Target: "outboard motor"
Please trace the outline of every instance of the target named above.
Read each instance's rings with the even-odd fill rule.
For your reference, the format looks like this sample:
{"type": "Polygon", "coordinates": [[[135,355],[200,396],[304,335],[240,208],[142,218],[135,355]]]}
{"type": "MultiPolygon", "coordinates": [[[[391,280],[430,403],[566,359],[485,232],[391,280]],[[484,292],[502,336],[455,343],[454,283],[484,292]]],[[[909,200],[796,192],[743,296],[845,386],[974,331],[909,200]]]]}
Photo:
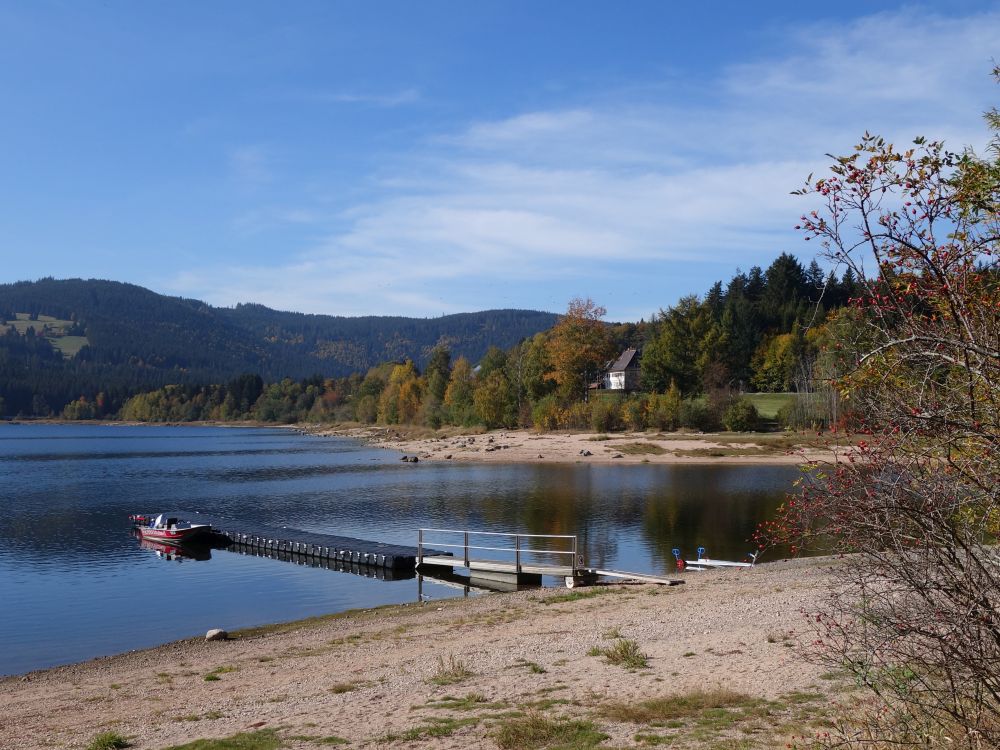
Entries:
{"type": "Polygon", "coordinates": [[[686,568],[686,564],[682,557],[681,550],[678,548],[673,548],[672,551],[676,561],[676,567],[678,571],[682,571],[686,568]]]}

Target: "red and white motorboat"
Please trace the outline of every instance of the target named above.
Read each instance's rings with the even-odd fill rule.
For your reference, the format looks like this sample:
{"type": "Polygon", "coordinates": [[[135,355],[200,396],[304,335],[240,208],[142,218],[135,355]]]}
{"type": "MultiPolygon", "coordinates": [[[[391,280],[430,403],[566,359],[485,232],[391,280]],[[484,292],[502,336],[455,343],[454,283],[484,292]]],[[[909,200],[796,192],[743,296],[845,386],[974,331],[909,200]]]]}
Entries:
{"type": "Polygon", "coordinates": [[[205,537],[212,533],[212,528],[210,524],[196,524],[173,517],[167,517],[164,513],[153,517],[142,515],[134,515],[130,517],[143,538],[164,544],[179,545],[197,538],[205,537]]]}

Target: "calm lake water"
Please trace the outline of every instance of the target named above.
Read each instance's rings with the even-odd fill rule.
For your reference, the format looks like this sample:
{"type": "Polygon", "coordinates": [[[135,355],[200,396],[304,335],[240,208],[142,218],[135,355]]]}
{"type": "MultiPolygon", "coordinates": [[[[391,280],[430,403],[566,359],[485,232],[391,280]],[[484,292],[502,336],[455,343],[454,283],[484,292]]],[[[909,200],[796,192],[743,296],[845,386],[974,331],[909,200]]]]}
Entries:
{"type": "MultiPolygon", "coordinates": [[[[131,534],[128,513],[185,510],[279,526],[415,546],[417,527],[433,527],[577,535],[591,565],[662,574],[673,572],[673,546],[690,553],[703,544],[715,558],[742,559],[757,521],[770,517],[797,475],[795,467],[652,466],[412,464],[399,462],[397,453],[367,447],[346,439],[307,437],[282,429],[254,429],[0,424],[0,674],[10,674],[124,651],[200,634],[212,627],[232,629],[361,607],[418,600],[417,580],[385,581],[214,549],[209,560],[168,560],[141,546],[131,534]]],[[[461,591],[424,581],[423,594],[432,598],[462,595],[461,591]]]]}

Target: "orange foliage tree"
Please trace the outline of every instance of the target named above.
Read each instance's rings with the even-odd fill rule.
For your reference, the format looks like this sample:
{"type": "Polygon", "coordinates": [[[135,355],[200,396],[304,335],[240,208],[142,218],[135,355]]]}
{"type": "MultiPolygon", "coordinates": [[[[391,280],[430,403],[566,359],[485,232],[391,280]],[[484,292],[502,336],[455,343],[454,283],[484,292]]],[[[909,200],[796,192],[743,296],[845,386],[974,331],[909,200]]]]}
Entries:
{"type": "Polygon", "coordinates": [[[603,367],[615,353],[607,325],[602,320],[607,310],[590,299],[575,298],[569,302],[567,311],[552,330],[549,339],[549,356],[552,368],[550,376],[558,385],[558,395],[567,400],[577,400],[584,397],[588,383],[599,375],[603,367]]]}

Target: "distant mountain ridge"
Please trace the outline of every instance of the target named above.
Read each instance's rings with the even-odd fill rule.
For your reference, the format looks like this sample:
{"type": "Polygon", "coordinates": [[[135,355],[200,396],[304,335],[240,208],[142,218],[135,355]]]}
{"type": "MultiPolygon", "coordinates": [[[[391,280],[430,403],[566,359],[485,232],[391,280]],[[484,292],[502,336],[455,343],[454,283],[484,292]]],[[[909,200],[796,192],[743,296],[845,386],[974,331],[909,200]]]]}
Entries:
{"type": "Polygon", "coordinates": [[[136,285],[116,281],[48,278],[0,285],[0,397],[6,400],[6,413],[19,413],[11,407],[41,393],[54,411],[62,407],[61,401],[99,392],[121,394],[172,383],[222,382],[245,373],[257,373],[267,380],[321,376],[336,377],[364,371],[383,361],[409,359],[423,367],[435,345],[448,345],[454,357],[463,356],[477,362],[492,344],[503,349],[552,326],[559,317],[554,313],[526,310],[492,310],[424,319],[393,316],[344,317],[277,311],[258,304],[241,304],[233,308],[217,308],[197,300],[161,295],[136,285]],[[86,336],[86,345],[70,358],[46,350],[49,341],[67,331],[86,336]],[[16,333],[4,322],[15,320],[17,313],[32,319],[35,338],[29,342],[24,334],[28,321],[18,321],[16,333]],[[45,327],[49,318],[66,322],[66,330],[45,327]]]}

